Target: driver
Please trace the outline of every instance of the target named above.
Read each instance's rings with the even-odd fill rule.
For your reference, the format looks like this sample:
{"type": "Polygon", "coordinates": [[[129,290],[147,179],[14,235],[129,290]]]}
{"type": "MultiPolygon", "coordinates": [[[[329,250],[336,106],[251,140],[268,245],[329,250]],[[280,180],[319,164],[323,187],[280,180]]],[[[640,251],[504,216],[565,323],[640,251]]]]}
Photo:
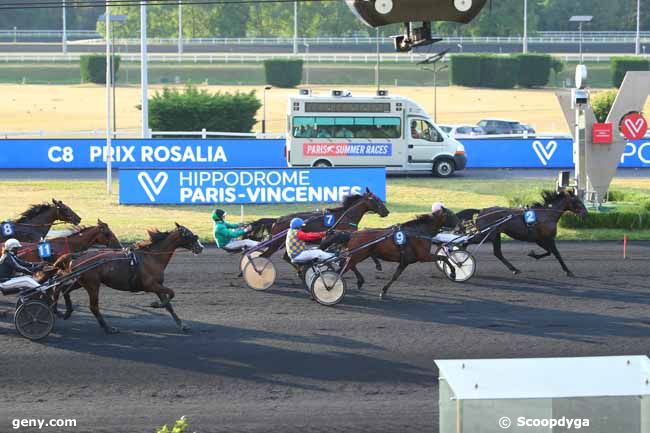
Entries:
{"type": "Polygon", "coordinates": [[[290,223],[290,228],[287,234],[285,243],[287,252],[292,261],[305,261],[318,260],[320,261],[328,259],[334,256],[334,253],[329,253],[317,248],[308,248],[305,242],[313,242],[318,241],[325,237],[327,232],[306,232],[301,229],[306,223],[300,218],[293,218],[290,223]]]}
{"type": "Polygon", "coordinates": [[[23,260],[17,257],[17,250],[22,247],[21,243],[12,237],[5,242],[2,256],[0,258],[0,290],[3,294],[10,289],[14,289],[35,288],[41,285],[31,276],[36,272],[42,268],[44,264],[38,263],[31,263],[23,260]],[[25,274],[23,275],[15,276],[18,274],[25,274]]]}
{"type": "Polygon", "coordinates": [[[249,239],[236,239],[243,235],[250,232],[250,225],[242,229],[241,224],[231,223],[226,222],[225,220],[227,213],[221,209],[215,209],[211,216],[214,223],[214,237],[217,247],[231,250],[242,249],[248,249],[256,246],[259,242],[249,239]]]}

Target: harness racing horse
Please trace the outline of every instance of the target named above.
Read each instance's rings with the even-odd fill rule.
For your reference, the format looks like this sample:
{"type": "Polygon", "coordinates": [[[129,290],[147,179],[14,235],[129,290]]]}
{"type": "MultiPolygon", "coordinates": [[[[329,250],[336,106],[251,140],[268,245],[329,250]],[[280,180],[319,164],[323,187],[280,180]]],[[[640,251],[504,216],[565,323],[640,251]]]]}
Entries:
{"type": "MultiPolygon", "coordinates": [[[[63,266],[65,273],[74,272],[75,268],[101,262],[99,266],[82,273],[74,285],[64,290],[66,308],[65,319],[69,318],[73,310],[69,295],[71,291],[81,287],[85,288],[89,297],[90,309],[105,332],[109,334],[119,332],[116,328],[108,326],[99,309],[99,289],[102,284],[117,290],[131,292],[146,292],[155,293],[161,301],[151,304],[152,308],[165,308],[173,318],[180,330],[184,332],[190,330],[182,322],[173,309],[171,302],[175,295],[174,291],[164,285],[164,272],[176,249],[183,248],[197,254],[202,252],[203,246],[196,235],[187,228],[176,223],[176,228],[170,232],[148,231],[150,240],[137,243],[129,255],[122,251],[101,251],[87,252],[73,259],[68,266],[63,266]]],[[[57,302],[61,289],[56,289],[53,300],[57,302]]],[[[64,256],[54,264],[60,267],[59,262],[69,256],[64,256]]]]}
{"type": "MultiPolygon", "coordinates": [[[[431,247],[432,239],[440,230],[443,225],[455,225],[457,221],[455,214],[444,207],[433,213],[419,215],[414,219],[399,225],[381,229],[365,229],[354,232],[336,232],[323,241],[320,248],[324,248],[334,243],[345,243],[349,254],[340,275],[355,267],[359,263],[370,257],[375,257],[386,261],[400,263],[392,277],[380,291],[380,299],[384,299],[389,288],[397,279],[408,265],[419,262],[428,262],[443,261],[450,269],[450,277],[455,280],[455,270],[447,257],[431,254],[431,247]],[[397,244],[393,236],[401,231],[405,237],[405,242],[402,246],[397,244]],[[371,245],[364,249],[367,244],[371,245]]],[[[355,273],[357,277],[357,284],[360,289],[364,282],[360,273],[355,273]]]]}
{"type": "Polygon", "coordinates": [[[249,225],[251,230],[242,237],[244,238],[253,240],[259,242],[263,241],[267,239],[271,236],[272,228],[277,220],[276,218],[262,218],[243,225],[249,225]]]}
{"type": "MultiPolygon", "coordinates": [[[[302,218],[307,224],[303,227],[303,231],[312,232],[331,230],[335,228],[345,231],[356,231],[360,221],[365,214],[370,212],[376,213],[382,218],[389,215],[389,211],[382,200],[367,188],[364,194],[357,194],[346,196],[343,201],[342,206],[325,210],[326,213],[333,215],[334,221],[333,225],[329,227],[325,225],[324,214],[322,211],[316,211],[295,213],[279,217],[273,225],[270,236],[274,236],[288,229],[292,218],[302,218]]],[[[267,258],[280,248],[284,246],[285,238],[281,237],[275,242],[271,243],[261,256],[267,258]]],[[[377,269],[381,271],[381,264],[373,257],[377,269]]],[[[287,262],[292,263],[285,251],[284,258],[287,262]]],[[[353,270],[356,276],[358,272],[355,266],[353,270]]],[[[360,274],[356,277],[359,278],[360,274]]]]}
{"type": "Polygon", "coordinates": [[[32,205],[25,211],[14,221],[7,221],[3,223],[2,231],[0,233],[1,238],[5,240],[10,238],[14,238],[20,241],[31,242],[37,242],[46,236],[55,221],[60,221],[76,225],[81,222],[81,218],[69,207],[61,201],[52,198],[52,203],[45,203],[32,205]],[[10,225],[13,235],[5,231],[9,230],[10,225]],[[5,223],[9,225],[5,227],[5,223]]]}
{"type": "MultiPolygon", "coordinates": [[[[85,251],[92,246],[97,244],[116,249],[121,249],[122,245],[107,224],[98,219],[96,226],[80,227],[76,227],[70,235],[54,238],[48,240],[51,246],[51,257],[47,259],[54,261],[65,254],[85,251]]],[[[38,243],[27,243],[23,242],[23,248],[18,251],[18,256],[24,260],[34,262],[38,262],[42,260],[38,252],[38,243]]]]}
{"type": "Polygon", "coordinates": [[[535,243],[545,250],[545,253],[537,254],[531,250],[528,256],[538,260],[551,254],[557,259],[567,276],[573,277],[574,275],[565,264],[557,248],[555,240],[559,218],[566,212],[571,212],[581,217],[586,216],[588,212],[581,199],[576,196],[573,189],[562,189],[558,191],[542,191],[543,202],[534,203],[527,209],[495,207],[480,210],[474,209],[468,209],[460,212],[456,215],[463,221],[470,220],[475,217],[475,223],[478,229],[490,226],[500,219],[512,215],[511,219],[498,226],[496,230],[488,232],[486,236],[479,236],[472,240],[471,243],[481,243],[484,239],[492,242],[494,255],[514,274],[521,272],[515,267],[503,256],[501,248],[501,232],[516,240],[535,243]],[[524,214],[528,209],[535,212],[536,222],[530,226],[524,219],[524,214]]]}

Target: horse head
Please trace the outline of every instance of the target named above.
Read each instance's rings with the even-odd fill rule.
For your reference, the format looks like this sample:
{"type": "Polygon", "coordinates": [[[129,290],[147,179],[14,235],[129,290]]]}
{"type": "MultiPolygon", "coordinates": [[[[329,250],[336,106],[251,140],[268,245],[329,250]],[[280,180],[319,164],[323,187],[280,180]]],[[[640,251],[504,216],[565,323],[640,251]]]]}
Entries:
{"type": "Polygon", "coordinates": [[[200,254],[204,248],[199,240],[198,236],[194,234],[191,230],[177,223],[175,223],[176,228],[175,232],[180,236],[180,240],[177,246],[190,250],[194,254],[200,254]]]}
{"type": "Polygon", "coordinates": [[[369,211],[379,214],[381,218],[388,216],[390,212],[385,205],[385,204],[380,198],[370,191],[370,189],[366,187],[366,190],[363,196],[367,202],[369,211]]]}
{"type": "Polygon", "coordinates": [[[97,229],[97,234],[94,241],[97,243],[104,245],[110,248],[121,249],[122,245],[116,236],[107,224],[99,219],[98,218],[96,227],[97,229]]]}
{"type": "Polygon", "coordinates": [[[77,225],[81,222],[81,217],[75,213],[72,209],[61,201],[53,198],[51,203],[56,211],[56,219],[61,221],[66,222],[77,225]]]}
{"type": "Polygon", "coordinates": [[[582,218],[587,217],[588,211],[582,200],[577,196],[573,188],[569,188],[562,191],[562,192],[568,199],[566,211],[567,210],[571,212],[582,218]]]}

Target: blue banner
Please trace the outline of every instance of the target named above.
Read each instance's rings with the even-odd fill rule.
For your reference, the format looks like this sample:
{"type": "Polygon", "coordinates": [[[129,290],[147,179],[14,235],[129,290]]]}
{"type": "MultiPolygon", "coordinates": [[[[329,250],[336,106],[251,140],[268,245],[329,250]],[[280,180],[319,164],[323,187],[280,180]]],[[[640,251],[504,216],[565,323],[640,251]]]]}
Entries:
{"type": "MultiPolygon", "coordinates": [[[[467,168],[569,168],[573,167],[573,139],[565,138],[537,137],[528,139],[514,138],[496,138],[458,139],[465,147],[468,159],[467,168]]],[[[650,139],[628,142],[618,167],[631,168],[650,167],[650,139]]]]}
{"type": "MultiPolygon", "coordinates": [[[[117,139],[113,141],[113,168],[214,168],[287,167],[287,162],[284,154],[285,140],[229,139],[117,139]]],[[[0,141],[0,168],[38,169],[65,168],[103,168],[106,164],[105,139],[8,139],[0,141]]]]}
{"type": "MultiPolygon", "coordinates": [[[[113,164],[114,168],[171,169],[217,169],[262,167],[273,168],[287,168],[285,156],[285,141],[281,139],[152,139],[119,139],[113,141],[113,164]]],[[[491,138],[459,139],[465,145],[469,168],[544,168],[555,169],[572,167],[572,139],[564,137],[537,137],[529,139],[511,138],[491,138]]],[[[88,169],[105,167],[105,141],[101,139],[0,139],[0,169],[88,169]]],[[[378,144],[348,145],[316,145],[302,150],[312,154],[346,154],[352,156],[389,156],[395,152],[391,143],[378,144]]],[[[650,167],[650,138],[628,142],[619,167],[634,168],[650,167]]]]}
{"type": "Polygon", "coordinates": [[[288,203],[339,202],[347,195],[364,192],[367,187],[384,201],[386,197],[386,180],[384,168],[336,168],[291,169],[191,170],[120,170],[119,177],[120,189],[119,200],[121,204],[243,204],[288,203]]]}

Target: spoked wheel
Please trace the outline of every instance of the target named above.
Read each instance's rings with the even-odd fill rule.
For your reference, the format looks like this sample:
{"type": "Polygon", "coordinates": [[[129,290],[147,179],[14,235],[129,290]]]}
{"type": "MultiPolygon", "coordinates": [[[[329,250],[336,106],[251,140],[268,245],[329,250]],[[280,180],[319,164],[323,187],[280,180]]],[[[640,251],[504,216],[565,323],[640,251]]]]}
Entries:
{"type": "Polygon", "coordinates": [[[14,316],[14,322],[17,332],[22,336],[33,341],[39,340],[47,337],[52,330],[54,325],[55,317],[49,304],[40,300],[29,300],[18,307],[14,316]]]}
{"type": "Polygon", "coordinates": [[[311,286],[311,293],[315,300],[319,303],[326,306],[331,306],[335,305],[341,301],[345,295],[346,289],[346,285],[345,280],[342,279],[337,272],[330,270],[326,270],[314,277],[311,286]]]}
{"type": "Polygon", "coordinates": [[[274,284],[276,277],[276,270],[273,264],[269,259],[262,257],[254,257],[245,266],[243,272],[244,279],[249,287],[254,290],[261,291],[266,290],[274,284]]]}
{"type": "MultiPolygon", "coordinates": [[[[304,266],[301,270],[301,276],[306,287],[308,291],[311,291],[311,287],[316,273],[313,264],[308,266],[304,266]]],[[[334,267],[330,264],[326,264],[326,270],[330,271],[334,271],[334,267]]]]}
{"type": "Polygon", "coordinates": [[[441,267],[444,274],[451,280],[457,282],[464,282],[470,279],[474,275],[476,268],[476,264],[474,256],[470,253],[464,250],[456,250],[450,253],[448,257],[454,268],[455,272],[455,280],[451,276],[451,270],[448,265],[441,261],[437,261],[436,264],[441,267]]]}
{"type": "MultiPolygon", "coordinates": [[[[247,254],[243,253],[240,259],[239,266],[240,271],[243,272],[245,267],[248,263],[250,260],[247,254]]],[[[251,258],[259,257],[263,252],[264,251],[253,251],[250,255],[251,258]]]]}

